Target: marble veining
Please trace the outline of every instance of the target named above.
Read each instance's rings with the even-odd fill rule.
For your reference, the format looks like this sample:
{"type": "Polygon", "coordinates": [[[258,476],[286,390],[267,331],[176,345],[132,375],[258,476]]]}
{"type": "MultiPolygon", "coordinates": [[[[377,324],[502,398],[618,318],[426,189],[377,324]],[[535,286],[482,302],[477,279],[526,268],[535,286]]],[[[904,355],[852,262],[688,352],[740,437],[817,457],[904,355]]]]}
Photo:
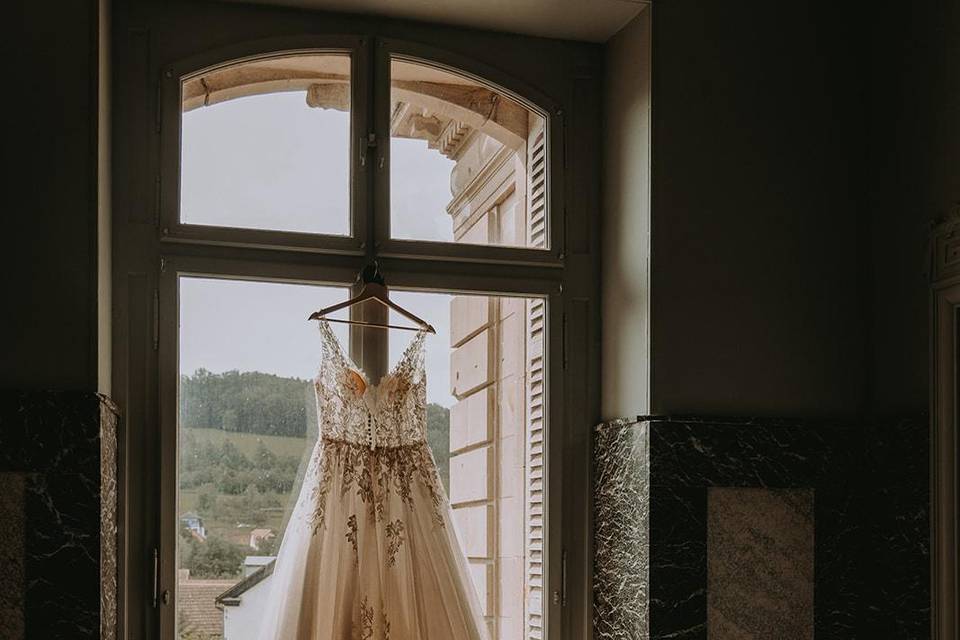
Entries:
{"type": "Polygon", "coordinates": [[[597,431],[595,440],[594,515],[595,520],[594,591],[594,609],[595,637],[599,640],[630,640],[648,637],[647,601],[649,484],[647,453],[647,431],[642,428],[635,428],[629,423],[623,422],[597,431]]]}
{"type": "Polygon", "coordinates": [[[650,583],[648,587],[650,594],[650,639],[657,640],[680,638],[687,640],[706,640],[707,584],[706,489],[701,487],[680,487],[650,486],[650,583]]]}
{"type": "Polygon", "coordinates": [[[101,396],[100,413],[100,587],[100,640],[113,640],[117,637],[118,605],[118,556],[117,545],[118,491],[117,474],[118,470],[117,429],[119,418],[119,408],[108,398],[101,396]]]}

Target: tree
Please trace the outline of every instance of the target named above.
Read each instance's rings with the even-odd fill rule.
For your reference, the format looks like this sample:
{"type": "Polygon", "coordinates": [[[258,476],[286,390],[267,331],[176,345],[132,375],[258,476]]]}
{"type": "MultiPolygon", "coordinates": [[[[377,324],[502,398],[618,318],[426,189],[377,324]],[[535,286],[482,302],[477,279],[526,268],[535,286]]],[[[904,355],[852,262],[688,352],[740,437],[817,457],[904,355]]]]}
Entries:
{"type": "Polygon", "coordinates": [[[213,512],[216,507],[217,500],[216,495],[208,486],[199,491],[197,501],[197,510],[203,515],[213,512]]]}
{"type": "Polygon", "coordinates": [[[222,538],[215,536],[211,536],[202,542],[193,540],[188,544],[192,547],[189,553],[181,555],[181,565],[190,570],[190,575],[199,578],[230,578],[239,574],[246,554],[244,549],[222,538]]]}
{"type": "Polygon", "coordinates": [[[226,469],[218,479],[216,485],[220,493],[231,495],[241,495],[247,487],[247,479],[243,474],[232,469],[226,469]]]}
{"type": "Polygon", "coordinates": [[[446,489],[449,490],[449,460],[450,456],[449,439],[449,409],[437,404],[429,403],[427,407],[427,439],[440,475],[446,489]]]}
{"type": "Polygon", "coordinates": [[[191,376],[180,376],[180,424],[186,428],[212,428],[235,432],[301,437],[306,435],[308,422],[312,419],[315,424],[315,410],[309,382],[295,378],[282,377],[265,373],[232,371],[216,374],[200,368],[191,376]]]}

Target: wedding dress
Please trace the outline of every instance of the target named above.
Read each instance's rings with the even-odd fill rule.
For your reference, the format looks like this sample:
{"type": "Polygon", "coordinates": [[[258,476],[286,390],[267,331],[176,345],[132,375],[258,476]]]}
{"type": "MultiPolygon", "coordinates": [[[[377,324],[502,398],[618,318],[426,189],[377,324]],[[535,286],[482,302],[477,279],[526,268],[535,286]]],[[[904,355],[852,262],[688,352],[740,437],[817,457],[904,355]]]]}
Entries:
{"type": "Polygon", "coordinates": [[[426,439],[426,381],[424,367],[424,331],[417,332],[393,370],[374,386],[345,353],[327,321],[321,320],[322,357],[315,387],[320,436],[313,451],[296,506],[289,521],[275,565],[259,637],[263,640],[486,640],[487,632],[451,517],[451,511],[426,439]]]}

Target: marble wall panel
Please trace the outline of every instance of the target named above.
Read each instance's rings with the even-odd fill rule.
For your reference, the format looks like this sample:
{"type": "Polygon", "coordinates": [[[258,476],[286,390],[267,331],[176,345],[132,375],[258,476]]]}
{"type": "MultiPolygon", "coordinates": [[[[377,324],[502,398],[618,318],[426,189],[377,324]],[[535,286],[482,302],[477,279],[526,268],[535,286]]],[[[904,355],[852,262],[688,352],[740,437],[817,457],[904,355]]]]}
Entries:
{"type": "Polygon", "coordinates": [[[0,556],[0,637],[10,640],[20,640],[24,639],[25,551],[25,511],[27,475],[23,473],[8,472],[0,474],[0,556]]]}
{"type": "Polygon", "coordinates": [[[930,496],[929,473],[929,422],[926,416],[873,421],[864,434],[865,467],[871,471],[862,477],[863,483],[858,494],[862,520],[869,532],[869,542],[861,546],[864,589],[863,599],[868,609],[861,625],[863,638],[930,638],[930,539],[929,506],[930,496]]]}
{"type": "MultiPolygon", "coordinates": [[[[726,638],[710,622],[710,608],[721,606],[724,587],[741,592],[735,600],[760,612],[766,606],[760,594],[772,590],[755,575],[754,594],[747,593],[743,577],[729,578],[747,565],[746,556],[734,563],[732,551],[710,554],[710,491],[753,488],[786,495],[813,495],[813,596],[798,597],[796,616],[804,620],[800,626],[783,623],[779,637],[808,637],[810,620],[817,640],[884,637],[929,638],[929,578],[927,460],[927,418],[920,416],[908,420],[845,422],[762,419],[644,418],[598,426],[595,441],[595,478],[601,478],[611,469],[632,468],[634,476],[647,474],[631,482],[647,487],[643,500],[626,491],[610,507],[610,490],[596,491],[594,509],[595,527],[598,533],[595,592],[597,638],[726,638]],[[629,597],[607,594],[608,585],[619,585],[611,568],[603,566],[612,540],[627,533],[619,530],[621,513],[644,512],[648,526],[647,584],[629,597]],[[646,634],[617,630],[605,613],[613,602],[633,610],[620,619],[647,619],[646,634]],[[711,581],[709,567],[719,561],[733,563],[711,581]],[[637,447],[622,445],[640,437],[646,444],[641,456],[637,447]],[[618,461],[618,456],[634,456],[631,462],[618,461]]],[[[765,505],[767,517],[778,511],[773,503],[765,505]]],[[[771,567],[775,558],[756,557],[771,567]]]]}
{"type": "Polygon", "coordinates": [[[111,638],[111,628],[115,628],[115,566],[116,461],[105,458],[102,448],[105,432],[110,440],[115,439],[116,409],[110,402],[96,394],[75,392],[0,392],[0,472],[23,476],[24,497],[20,511],[24,535],[22,558],[24,577],[20,598],[25,638],[111,638]],[[112,609],[103,616],[103,597],[112,600],[112,609]],[[113,524],[104,532],[104,518],[113,513],[113,524]],[[104,477],[111,478],[111,489],[104,493],[104,477]],[[114,589],[103,580],[112,573],[114,589]],[[113,569],[104,569],[104,563],[111,565],[113,569]]]}

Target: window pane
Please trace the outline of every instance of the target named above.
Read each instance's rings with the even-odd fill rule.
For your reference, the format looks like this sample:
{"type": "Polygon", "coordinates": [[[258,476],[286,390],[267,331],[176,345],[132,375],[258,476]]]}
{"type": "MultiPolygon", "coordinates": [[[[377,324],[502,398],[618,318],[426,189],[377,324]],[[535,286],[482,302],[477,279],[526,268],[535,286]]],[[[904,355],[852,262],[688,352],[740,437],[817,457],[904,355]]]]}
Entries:
{"type": "Polygon", "coordinates": [[[339,54],[314,54],[266,58],[220,68],[184,80],[182,88],[182,127],[180,217],[182,223],[254,229],[340,235],[350,234],[350,55],[339,54]]]}
{"type": "MultiPolygon", "coordinates": [[[[316,324],[305,320],[312,311],[347,298],[347,289],[182,277],[180,284],[180,378],[178,490],[178,596],[177,625],[180,640],[241,640],[251,636],[228,632],[233,624],[243,625],[244,616],[261,597],[268,580],[253,585],[225,606],[223,597],[230,589],[259,570],[268,573],[300,489],[308,457],[317,438],[316,408],[312,383],[320,357],[320,341],[316,324]]],[[[334,328],[342,342],[347,340],[347,331],[342,324],[334,328]]]]}
{"type": "Polygon", "coordinates": [[[477,80],[421,63],[397,59],[391,61],[391,234],[393,238],[548,249],[547,233],[545,119],[507,95],[477,80]]]}
{"type": "MultiPolygon", "coordinates": [[[[180,280],[180,362],[177,625],[180,640],[242,640],[255,635],[270,588],[273,562],[301,486],[306,463],[318,435],[312,380],[321,356],[317,325],[304,320],[311,311],[346,298],[346,289],[189,277],[180,280]]],[[[446,489],[473,582],[495,640],[525,640],[541,633],[544,524],[544,299],[394,291],[391,298],[435,326],[438,334],[427,337],[425,361],[427,376],[427,439],[446,489]]],[[[389,362],[392,368],[415,334],[407,331],[389,332],[389,362]]],[[[343,347],[348,344],[348,326],[332,324],[343,347]]],[[[393,313],[390,324],[410,325],[408,321],[393,313]]]]}

